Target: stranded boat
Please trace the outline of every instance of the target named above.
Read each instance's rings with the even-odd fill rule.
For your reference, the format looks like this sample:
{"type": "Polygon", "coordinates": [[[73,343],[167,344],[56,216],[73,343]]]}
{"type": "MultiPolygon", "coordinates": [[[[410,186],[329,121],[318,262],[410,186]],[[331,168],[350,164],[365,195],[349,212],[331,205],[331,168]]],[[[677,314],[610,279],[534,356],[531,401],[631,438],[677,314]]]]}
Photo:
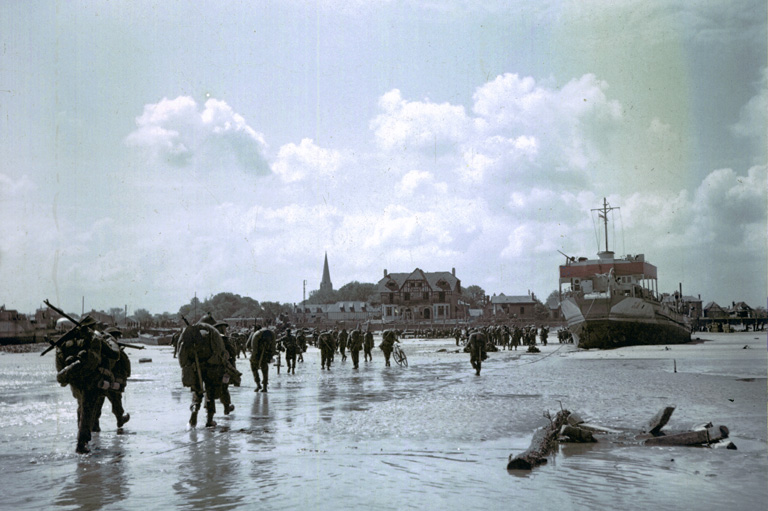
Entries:
{"type": "Polygon", "coordinates": [[[605,226],[605,250],[598,253],[598,259],[567,257],[566,264],[559,266],[561,309],[568,327],[579,347],[606,349],[635,345],[678,344],[690,341],[691,328],[681,293],[659,296],[657,285],[657,268],[645,260],[643,254],[621,258],[614,257],[614,252],[608,250],[608,212],[614,209],[604,200],[603,207],[597,210],[605,226]]]}

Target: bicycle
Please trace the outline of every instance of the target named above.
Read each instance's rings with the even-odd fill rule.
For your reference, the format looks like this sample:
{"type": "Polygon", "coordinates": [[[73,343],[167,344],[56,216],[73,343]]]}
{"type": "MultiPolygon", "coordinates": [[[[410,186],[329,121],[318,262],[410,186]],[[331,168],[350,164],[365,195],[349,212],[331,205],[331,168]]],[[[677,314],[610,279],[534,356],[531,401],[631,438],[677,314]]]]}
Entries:
{"type": "Polygon", "coordinates": [[[400,346],[399,341],[396,341],[393,346],[392,356],[395,362],[402,367],[408,367],[408,363],[406,355],[400,346]]]}

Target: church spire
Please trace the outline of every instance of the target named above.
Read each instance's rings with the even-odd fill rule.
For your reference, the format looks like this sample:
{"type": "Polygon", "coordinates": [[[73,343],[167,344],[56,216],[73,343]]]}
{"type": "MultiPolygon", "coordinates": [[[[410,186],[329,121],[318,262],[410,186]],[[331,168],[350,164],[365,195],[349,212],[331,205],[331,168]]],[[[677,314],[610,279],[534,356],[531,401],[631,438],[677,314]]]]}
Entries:
{"type": "Polygon", "coordinates": [[[333,289],[332,283],[330,277],[329,267],[328,262],[327,253],[326,251],[325,256],[322,279],[320,285],[320,291],[332,291],[333,289]]]}

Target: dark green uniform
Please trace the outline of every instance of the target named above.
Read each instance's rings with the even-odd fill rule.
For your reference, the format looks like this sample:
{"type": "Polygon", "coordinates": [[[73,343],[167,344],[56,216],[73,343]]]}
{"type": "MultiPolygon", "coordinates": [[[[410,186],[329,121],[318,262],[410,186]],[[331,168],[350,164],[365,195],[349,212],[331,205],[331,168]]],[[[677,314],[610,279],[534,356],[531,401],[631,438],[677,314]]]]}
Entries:
{"type": "Polygon", "coordinates": [[[359,364],[359,351],[363,349],[363,336],[360,330],[355,329],[351,333],[349,347],[353,363],[353,368],[358,370],[359,364]]]}
{"type": "Polygon", "coordinates": [[[390,367],[390,357],[393,350],[394,344],[397,339],[396,334],[393,330],[386,330],[382,333],[383,338],[382,342],[379,347],[383,351],[385,358],[385,365],[390,367]]]}
{"type": "Polygon", "coordinates": [[[330,366],[333,359],[333,354],[335,346],[331,333],[326,331],[319,335],[318,342],[321,353],[321,369],[330,369],[330,366]]]}
{"type": "Polygon", "coordinates": [[[255,391],[267,392],[269,372],[269,364],[276,352],[276,343],[274,331],[266,328],[262,328],[256,332],[252,333],[248,341],[251,347],[251,367],[256,387],[255,391]],[[261,370],[261,379],[259,376],[259,370],[261,370]]]}
{"type": "Polygon", "coordinates": [[[374,346],[374,338],[372,332],[369,331],[364,334],[364,361],[372,361],[372,350],[374,346]]]}
{"type": "Polygon", "coordinates": [[[470,354],[470,360],[472,367],[476,370],[476,374],[479,375],[481,370],[481,362],[487,358],[486,347],[487,339],[484,333],[474,332],[469,337],[467,347],[470,354]]]}

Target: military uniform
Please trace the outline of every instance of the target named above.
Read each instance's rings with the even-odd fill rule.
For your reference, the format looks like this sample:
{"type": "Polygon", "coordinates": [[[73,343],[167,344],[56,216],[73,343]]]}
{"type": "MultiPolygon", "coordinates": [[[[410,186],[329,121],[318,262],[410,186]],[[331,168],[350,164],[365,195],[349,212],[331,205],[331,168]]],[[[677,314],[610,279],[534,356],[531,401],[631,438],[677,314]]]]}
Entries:
{"type": "Polygon", "coordinates": [[[359,365],[359,351],[363,349],[363,336],[360,330],[355,329],[351,333],[349,345],[349,348],[351,355],[354,369],[358,369],[359,365]]]}
{"type": "Polygon", "coordinates": [[[206,427],[213,427],[217,424],[213,420],[216,409],[216,400],[220,398],[227,414],[234,408],[230,403],[227,385],[231,382],[239,386],[241,374],[230,361],[230,353],[218,329],[213,326],[217,322],[209,314],[196,324],[184,329],[180,337],[178,358],[182,369],[182,384],[191,388],[192,394],[191,414],[189,422],[190,426],[196,426],[198,413],[204,398],[207,416],[206,427]]]}
{"type": "Polygon", "coordinates": [[[338,342],[339,350],[343,361],[347,360],[346,352],[348,340],[349,335],[345,328],[340,331],[338,342]]]}
{"type": "Polygon", "coordinates": [[[470,356],[470,360],[472,367],[476,370],[476,374],[479,375],[481,370],[481,362],[487,358],[486,346],[487,340],[486,335],[480,332],[474,332],[470,334],[467,346],[470,356]]]}
{"type": "Polygon", "coordinates": [[[382,335],[383,337],[382,342],[379,346],[383,352],[385,357],[385,364],[387,367],[390,366],[390,357],[393,350],[394,344],[397,339],[395,332],[392,330],[385,330],[382,335]]]}
{"type": "Polygon", "coordinates": [[[289,374],[295,374],[295,369],[299,348],[297,340],[291,333],[291,328],[287,329],[282,341],[285,349],[287,370],[289,374]]]}
{"type": "Polygon", "coordinates": [[[372,361],[372,350],[374,346],[374,338],[372,332],[369,331],[364,334],[364,361],[372,361]]]}
{"type": "Polygon", "coordinates": [[[109,368],[110,360],[118,360],[120,350],[114,342],[109,342],[93,332],[96,321],[87,315],[79,324],[68,332],[57,342],[55,363],[57,371],[57,380],[63,387],[68,385],[78,404],[77,414],[78,428],[76,452],[82,454],[90,452],[87,446],[90,441],[98,410],[103,401],[104,391],[112,385],[114,378],[109,368]]]}
{"type": "Polygon", "coordinates": [[[251,349],[251,367],[256,387],[255,391],[267,392],[268,388],[269,368],[269,364],[276,351],[276,346],[275,335],[273,331],[267,328],[262,328],[250,335],[249,342],[251,349]],[[261,379],[259,376],[259,370],[261,370],[261,379]]]}
{"type": "MultiPolygon", "coordinates": [[[[99,402],[96,406],[95,417],[92,431],[100,431],[100,417],[105,398],[109,400],[111,405],[111,410],[116,419],[118,430],[130,420],[130,414],[125,413],[122,401],[122,395],[131,372],[131,368],[130,361],[123,347],[118,347],[119,355],[116,360],[109,359],[109,368],[112,372],[114,379],[109,388],[98,398],[99,402]]],[[[107,329],[105,333],[115,339],[122,337],[122,332],[115,327],[107,329]]]]}
{"type": "Polygon", "coordinates": [[[318,342],[321,353],[321,369],[330,369],[330,366],[333,359],[333,354],[335,346],[331,333],[326,331],[319,335],[318,342]]]}

